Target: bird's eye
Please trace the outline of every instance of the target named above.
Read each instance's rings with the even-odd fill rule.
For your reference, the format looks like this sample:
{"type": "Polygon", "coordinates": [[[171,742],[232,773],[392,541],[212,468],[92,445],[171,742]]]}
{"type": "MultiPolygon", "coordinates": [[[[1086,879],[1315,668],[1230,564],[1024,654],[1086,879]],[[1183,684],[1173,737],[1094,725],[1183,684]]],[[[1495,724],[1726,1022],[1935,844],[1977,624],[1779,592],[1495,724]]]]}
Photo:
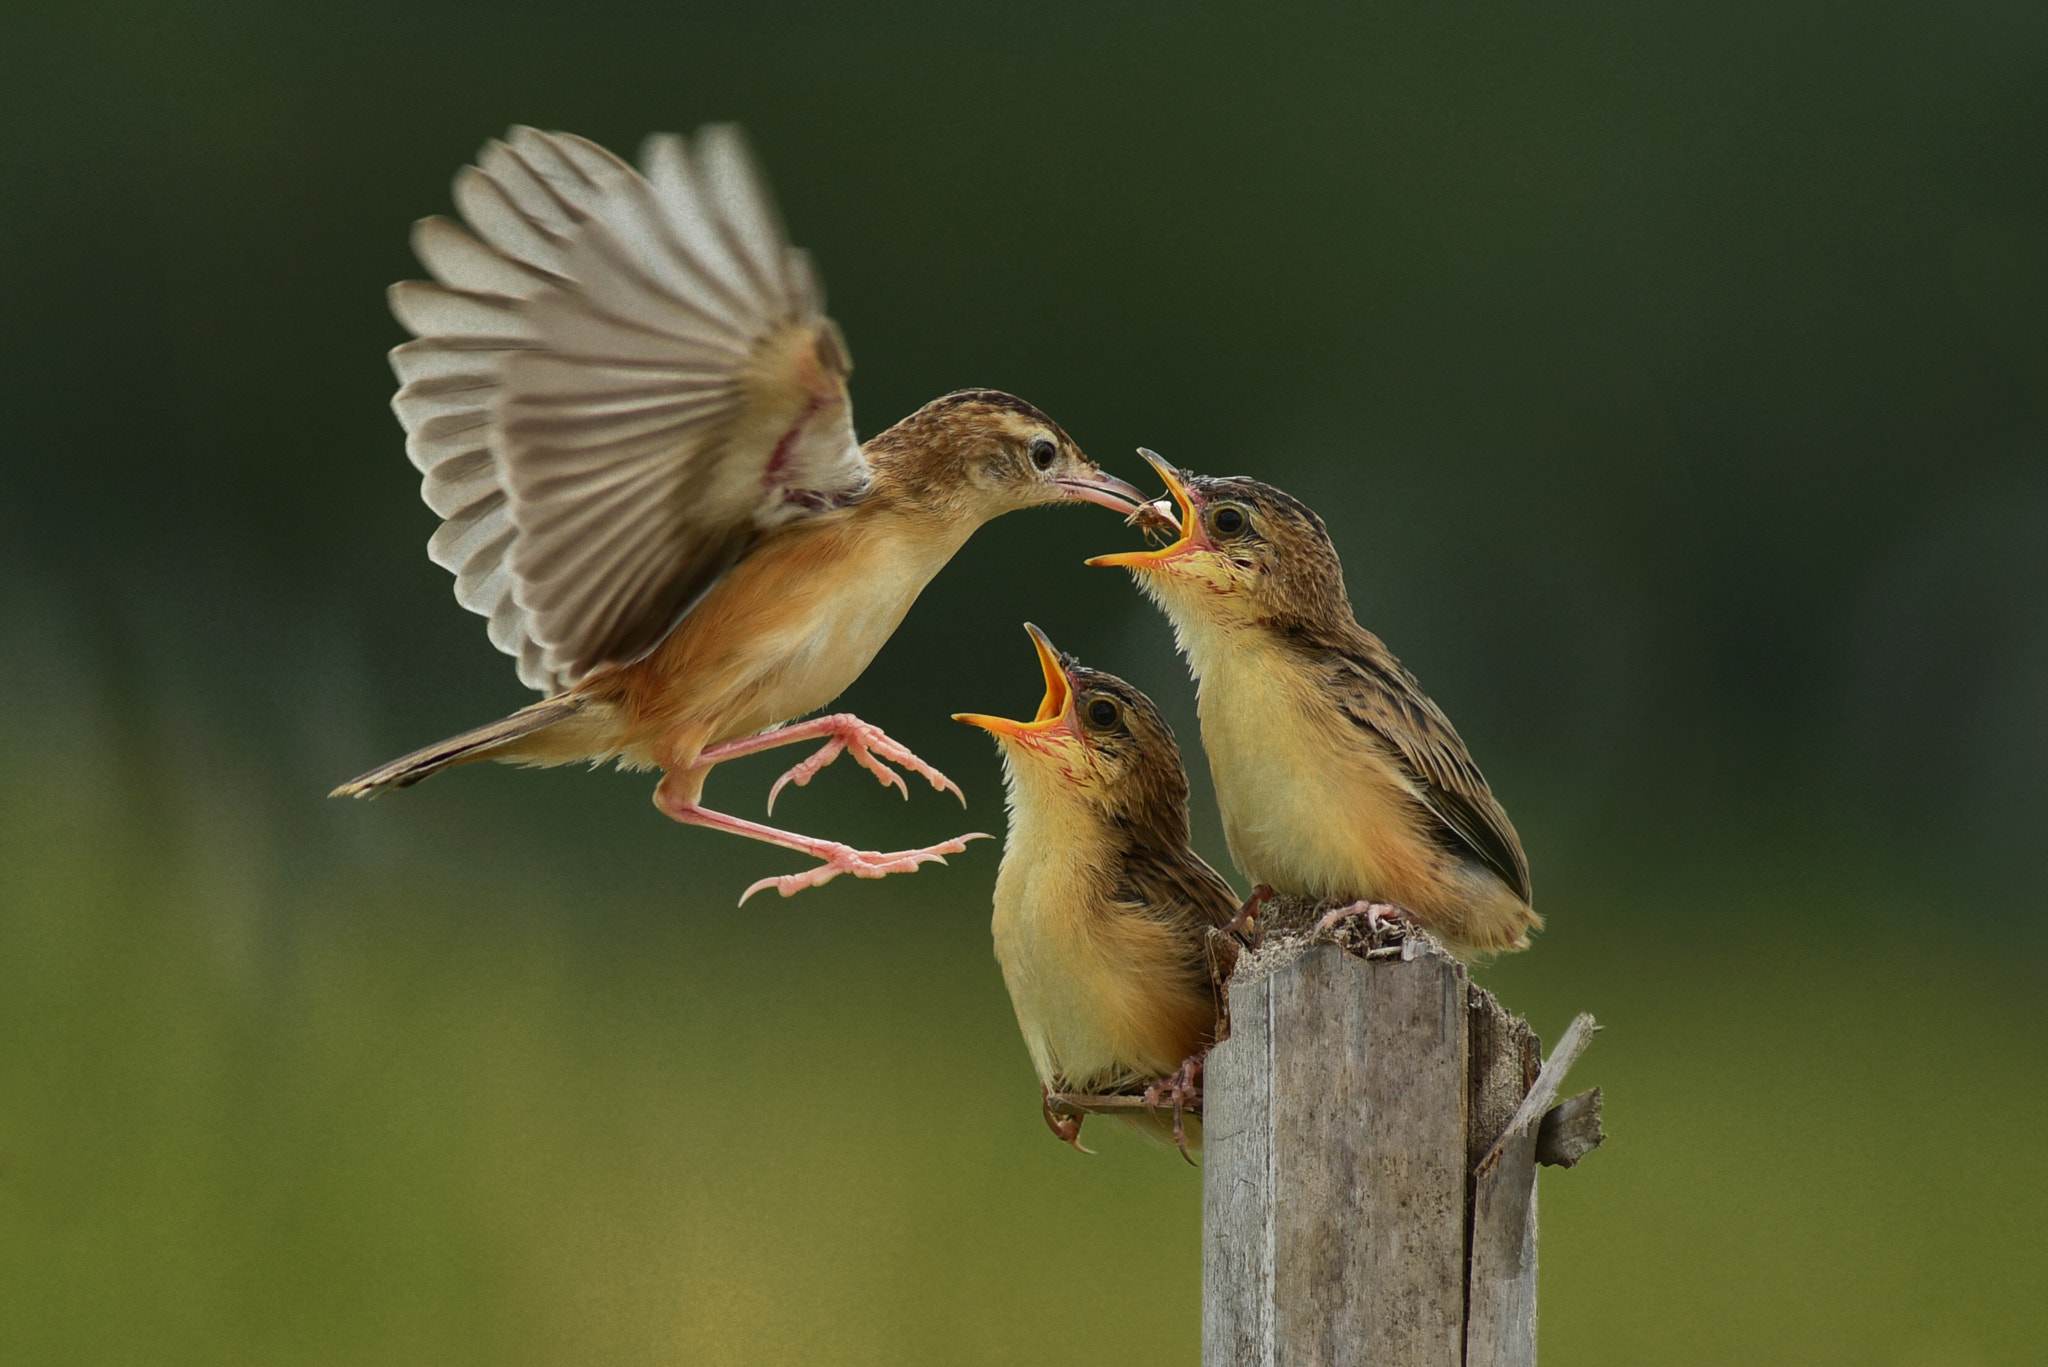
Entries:
{"type": "Polygon", "coordinates": [[[1041,437],[1033,441],[1030,448],[1030,458],[1034,466],[1040,470],[1049,469],[1054,462],[1057,452],[1056,444],[1049,438],[1041,437]]]}
{"type": "Polygon", "coordinates": [[[1215,510],[1211,518],[1211,525],[1217,533],[1223,535],[1235,535],[1244,529],[1246,521],[1243,511],[1235,506],[1225,505],[1215,510]]]}
{"type": "Polygon", "coordinates": [[[1090,723],[1096,727],[1106,729],[1116,722],[1118,714],[1118,709],[1115,703],[1107,699],[1097,698],[1089,704],[1087,713],[1090,723]]]}

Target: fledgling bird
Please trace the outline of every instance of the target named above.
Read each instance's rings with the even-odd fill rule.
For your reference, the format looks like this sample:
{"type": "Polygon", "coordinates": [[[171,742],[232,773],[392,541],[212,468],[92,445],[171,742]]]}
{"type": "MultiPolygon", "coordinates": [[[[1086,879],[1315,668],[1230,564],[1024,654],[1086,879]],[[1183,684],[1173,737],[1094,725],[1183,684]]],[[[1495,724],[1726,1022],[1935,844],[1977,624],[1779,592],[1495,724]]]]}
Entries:
{"type": "MultiPolygon", "coordinates": [[[[1151,1100],[1174,1103],[1176,1137],[1181,1139],[1180,1103],[1198,1096],[1199,1060],[1216,1040],[1223,1019],[1222,986],[1236,960],[1237,941],[1220,931],[1238,911],[1235,894],[1189,846],[1186,776],[1171,731],[1150,698],[1128,683],[1059,653],[1039,629],[1029,625],[1047,688],[1034,721],[1021,722],[973,713],[954,717],[995,735],[1004,763],[1010,821],[994,895],[993,942],[1025,1041],[1045,1093],[1122,1093],[1143,1086],[1151,1100]]],[[[1079,1119],[1056,1119],[1049,1106],[1044,1114],[1054,1133],[1078,1148],[1079,1119]]]]}
{"type": "Polygon", "coordinates": [[[1180,510],[1180,536],[1165,547],[1095,557],[1089,565],[1125,567],[1166,613],[1198,684],[1198,710],[1229,846],[1237,864],[1259,889],[1315,899],[1348,898],[1374,919],[1388,911],[1404,914],[1462,956],[1523,948],[1542,921],[1532,909],[1529,867],[1518,835],[1449,720],[1381,641],[1354,620],[1338,557],[1319,516],[1287,494],[1253,479],[1196,477],[1145,450],[1180,510]]]}
{"type": "Polygon", "coordinates": [[[436,216],[416,225],[413,246],[435,281],[394,285],[392,310],[417,337],[390,355],[401,387],[394,400],[428,504],[444,518],[429,555],[456,575],[457,600],[490,620],[490,638],[546,698],[509,716],[402,757],[338,788],[335,795],[372,796],[479,758],[539,766],[585,761],[664,771],[654,801],[673,820],[763,840],[823,861],[802,873],[758,881],[787,895],[845,873],[880,878],[963,849],[966,838],[899,853],[866,852],[715,812],[700,804],[706,774],[726,759],[804,740],[827,742],[774,785],[802,784],[843,752],[908,795],[892,761],[959,795],[950,779],[848,713],[785,724],[828,704],[863,672],[930,580],[984,521],[1030,505],[1082,500],[1129,511],[1139,491],[1097,469],[1058,426],[1031,404],[994,390],[963,390],[935,400],[862,446],[851,425],[847,351],[804,254],[791,248],[737,128],[709,126],[690,144],[670,134],[648,140],[642,173],[585,139],[518,127],[457,176],[453,193],[469,228],[436,216]]]}

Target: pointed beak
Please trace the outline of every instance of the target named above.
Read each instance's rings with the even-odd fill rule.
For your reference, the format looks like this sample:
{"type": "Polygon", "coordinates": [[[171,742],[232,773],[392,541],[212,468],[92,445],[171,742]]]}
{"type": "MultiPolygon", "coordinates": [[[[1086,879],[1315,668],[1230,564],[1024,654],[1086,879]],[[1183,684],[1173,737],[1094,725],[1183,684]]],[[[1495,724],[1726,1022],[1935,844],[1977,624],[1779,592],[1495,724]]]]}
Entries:
{"type": "Polygon", "coordinates": [[[1026,628],[1034,643],[1044,678],[1046,691],[1034,720],[1027,723],[980,714],[954,714],[952,719],[989,731],[1000,739],[1009,738],[1031,743],[1071,724],[1073,698],[1071,684],[1052,644],[1042,631],[1028,622],[1026,628]]]}
{"type": "Polygon", "coordinates": [[[1095,503],[1127,515],[1136,512],[1146,501],[1145,494],[1134,485],[1097,469],[1087,474],[1059,478],[1055,483],[1070,499],[1095,503]]]}
{"type": "Polygon", "coordinates": [[[1096,567],[1123,567],[1139,570],[1156,569],[1185,554],[1208,548],[1210,544],[1202,529],[1195,495],[1187,486],[1180,471],[1151,450],[1140,448],[1139,453],[1159,474],[1179,509],[1180,536],[1176,541],[1162,548],[1109,554],[1088,559],[1085,564],[1096,567]]]}

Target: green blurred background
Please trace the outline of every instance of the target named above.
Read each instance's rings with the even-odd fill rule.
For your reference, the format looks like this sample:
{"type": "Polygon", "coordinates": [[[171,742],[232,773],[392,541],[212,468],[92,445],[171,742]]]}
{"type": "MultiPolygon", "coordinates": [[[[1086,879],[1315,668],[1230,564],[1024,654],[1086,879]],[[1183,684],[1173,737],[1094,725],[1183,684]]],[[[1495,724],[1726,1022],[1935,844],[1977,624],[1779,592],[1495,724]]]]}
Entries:
{"type": "MultiPolygon", "coordinates": [[[[484,139],[519,121],[576,131],[630,153],[648,131],[744,121],[852,342],[863,436],[946,389],[991,384],[1028,396],[1127,477],[1141,442],[1201,471],[1266,476],[1328,516],[1359,608],[1454,716],[1525,835],[1549,932],[1480,976],[1551,1036],[1581,1008],[1610,1026],[1573,1079],[1609,1090],[1609,1147],[1543,1186],[1543,1340],[1551,1363],[2018,1365],[2048,1356],[2048,1012],[2038,986],[2048,949],[2048,9],[2031,0],[1918,7],[1822,3],[1323,6],[1247,11],[1111,6],[366,4],[11,6],[0,20],[0,308],[0,1246],[0,1356],[11,1363],[1190,1363],[1197,1357],[1199,1178],[1168,1149],[1109,1132],[1085,1161],[1049,1139],[988,943],[994,843],[920,875],[732,906],[747,881],[802,861],[662,820],[645,776],[470,769],[373,806],[327,802],[333,782],[526,697],[422,547],[432,526],[388,409],[386,283],[415,273],[405,235],[484,139]]],[[[963,781],[969,813],[920,788],[905,805],[844,764],[780,807],[792,826],[887,848],[1002,822],[992,747],[945,714],[1035,704],[1025,620],[1160,697],[1195,761],[1199,840],[1223,864],[1184,675],[1157,615],[1082,557],[1132,542],[1107,514],[1074,509],[1008,518],[979,534],[845,701],[963,781]]],[[[711,796],[752,815],[781,756],[721,769],[711,796]]]]}

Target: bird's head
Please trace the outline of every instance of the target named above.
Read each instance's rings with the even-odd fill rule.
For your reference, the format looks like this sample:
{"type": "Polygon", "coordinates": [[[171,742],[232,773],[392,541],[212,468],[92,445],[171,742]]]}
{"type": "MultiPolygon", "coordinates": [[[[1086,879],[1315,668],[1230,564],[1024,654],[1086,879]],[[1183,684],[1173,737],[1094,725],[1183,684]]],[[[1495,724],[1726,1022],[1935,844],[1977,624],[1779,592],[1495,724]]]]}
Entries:
{"type": "Polygon", "coordinates": [[[1118,677],[1089,668],[1057,650],[1039,628],[1027,623],[1043,674],[1046,692],[1033,721],[1023,722],[979,714],[955,714],[955,719],[991,732],[1000,744],[1013,800],[1083,805],[1103,820],[1132,824],[1185,842],[1187,782],[1172,731],[1147,695],[1118,677]]]}
{"type": "Polygon", "coordinates": [[[1151,549],[1091,557],[1089,566],[1128,568],[1145,591],[1164,605],[1175,620],[1221,624],[1322,619],[1337,611],[1350,615],[1341,566],[1322,520],[1302,503],[1270,485],[1244,477],[1203,477],[1179,470],[1152,451],[1139,452],[1158,471],[1178,508],[1179,535],[1171,544],[1151,549]]]}
{"type": "Polygon", "coordinates": [[[1041,504],[1074,501],[1094,502],[1129,515],[1146,502],[1140,489],[1100,470],[1056,423],[1030,403],[996,390],[960,390],[929,403],[867,444],[868,456],[919,503],[954,517],[978,523],[1010,511],[1041,504]]]}

